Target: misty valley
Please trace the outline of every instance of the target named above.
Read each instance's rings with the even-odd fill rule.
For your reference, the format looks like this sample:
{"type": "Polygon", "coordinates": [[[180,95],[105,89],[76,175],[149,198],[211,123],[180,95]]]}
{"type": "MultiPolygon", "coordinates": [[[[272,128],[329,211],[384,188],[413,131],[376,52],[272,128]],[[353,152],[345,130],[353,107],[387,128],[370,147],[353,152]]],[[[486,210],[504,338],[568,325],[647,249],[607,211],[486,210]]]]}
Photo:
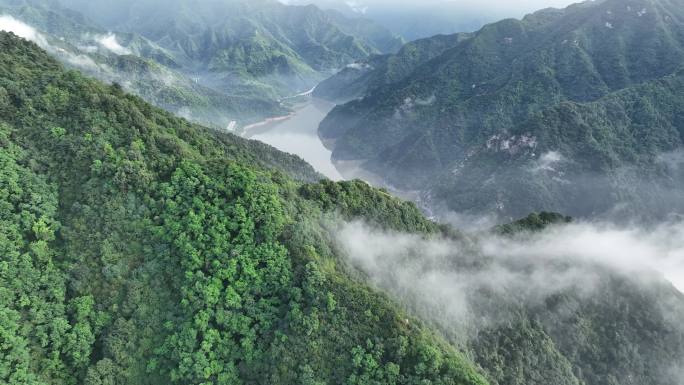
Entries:
{"type": "Polygon", "coordinates": [[[273,146],[279,150],[299,156],[310,164],[319,172],[331,180],[339,181],[343,178],[331,160],[331,151],[325,147],[318,135],[318,125],[332,108],[335,104],[322,100],[315,99],[298,106],[294,114],[282,120],[249,129],[242,136],[257,140],[273,146]]]}
{"type": "Polygon", "coordinates": [[[293,385],[684,385],[684,0],[532,0],[525,2],[491,0],[0,0],[0,384],[15,385],[293,385]]]}

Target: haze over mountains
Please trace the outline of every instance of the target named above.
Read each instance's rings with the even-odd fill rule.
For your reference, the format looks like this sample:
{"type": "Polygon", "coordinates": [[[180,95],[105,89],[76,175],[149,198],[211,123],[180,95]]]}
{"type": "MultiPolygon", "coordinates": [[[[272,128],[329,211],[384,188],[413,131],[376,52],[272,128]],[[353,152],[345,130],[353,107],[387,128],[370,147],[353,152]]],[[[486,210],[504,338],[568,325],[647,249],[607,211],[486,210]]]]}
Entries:
{"type": "Polygon", "coordinates": [[[608,0],[578,4],[563,10],[544,10],[519,20],[511,19],[491,24],[474,33],[429,38],[409,44],[396,55],[372,58],[350,67],[318,88],[317,95],[338,100],[356,99],[335,109],[321,125],[320,132],[334,150],[333,156],[338,162],[360,164],[363,170],[379,175],[380,181],[404,190],[418,190],[429,208],[479,214],[497,212],[505,218],[518,217],[527,212],[544,209],[585,217],[613,216],[660,217],[684,212],[681,159],[683,137],[682,59],[684,55],[684,5],[683,1],[608,0]]]}
{"type": "Polygon", "coordinates": [[[468,0],[355,0],[351,1],[341,0],[282,0],[287,4],[314,4],[323,9],[332,9],[350,16],[360,15],[378,23],[408,40],[430,37],[439,34],[451,34],[459,32],[471,32],[477,30],[485,24],[506,18],[514,17],[519,18],[530,12],[549,7],[556,7],[561,8],[575,2],[571,0],[521,0],[517,1],[489,0],[478,1],[468,0]]]}
{"type": "Polygon", "coordinates": [[[427,382],[466,385],[509,384],[634,384],[678,385],[684,350],[684,296],[656,274],[619,269],[614,265],[556,255],[542,248],[545,227],[561,226],[568,218],[543,213],[473,238],[426,220],[416,208],[362,182],[314,182],[320,178],[306,163],[261,144],[192,125],[121,91],[65,70],[38,47],[4,32],[0,33],[0,184],[2,269],[0,273],[0,336],[8,343],[0,356],[0,378],[7,384],[229,384],[252,383],[411,384],[427,382]]]}
{"type": "Polygon", "coordinates": [[[2,28],[13,31],[36,42],[68,65],[72,67],[108,82],[117,82],[127,89],[168,110],[215,127],[225,127],[231,120],[250,121],[269,115],[284,113],[285,109],[279,106],[277,102],[263,98],[226,94],[202,85],[181,72],[164,50],[138,35],[111,32],[88,23],[80,16],[62,8],[37,4],[3,8],[2,28]]]}
{"type": "Polygon", "coordinates": [[[310,89],[319,81],[350,62],[375,54],[396,51],[403,41],[386,30],[365,19],[351,19],[336,13],[327,13],[314,7],[287,7],[275,1],[232,1],[227,3],[204,1],[188,8],[185,2],[164,2],[163,8],[155,1],[133,2],[30,0],[3,0],[0,4],[0,11],[31,28],[44,37],[41,42],[45,48],[52,47],[66,63],[107,81],[116,81],[155,104],[198,122],[220,128],[233,127],[288,113],[290,107],[279,102],[281,98],[310,89]]]}
{"type": "MultiPolygon", "coordinates": [[[[500,21],[473,32],[434,36],[407,43],[371,19],[310,6],[288,6],[268,0],[100,1],[0,0],[0,30],[0,56],[0,383],[11,385],[235,385],[246,384],[291,385],[681,385],[684,374],[684,196],[684,0],[602,0],[500,21]],[[297,116],[247,132],[277,136],[279,127],[301,134],[328,111],[330,103],[299,95],[333,73],[315,88],[314,95],[340,103],[321,124],[319,133],[343,174],[361,176],[385,190],[360,180],[336,182],[325,178],[299,157],[236,135],[240,125],[293,112],[297,116]],[[422,206],[392,196],[404,192],[422,206]]],[[[306,151],[303,139],[290,147],[306,151]]]]}

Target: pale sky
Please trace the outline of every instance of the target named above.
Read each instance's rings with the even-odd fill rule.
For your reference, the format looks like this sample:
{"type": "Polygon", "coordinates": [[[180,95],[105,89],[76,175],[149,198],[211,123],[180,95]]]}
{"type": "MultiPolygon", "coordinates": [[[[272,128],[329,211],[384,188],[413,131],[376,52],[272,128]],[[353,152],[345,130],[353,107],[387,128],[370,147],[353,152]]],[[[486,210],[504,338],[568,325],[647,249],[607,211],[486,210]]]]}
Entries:
{"type": "Polygon", "coordinates": [[[415,5],[419,4],[423,5],[438,4],[442,2],[448,2],[461,5],[465,7],[485,8],[498,7],[508,9],[518,9],[523,8],[534,9],[538,9],[546,7],[562,7],[579,1],[563,0],[345,0],[346,3],[378,4],[389,5],[403,5],[408,4],[415,5]]]}
{"type": "MultiPolygon", "coordinates": [[[[366,7],[381,6],[385,7],[390,6],[398,7],[402,6],[417,7],[415,6],[426,7],[445,2],[451,3],[464,10],[482,11],[496,13],[509,13],[512,15],[520,15],[544,8],[551,7],[562,8],[573,3],[580,2],[579,0],[338,0],[360,10],[366,7]]],[[[317,3],[317,0],[311,0],[311,3],[317,3]]],[[[282,0],[286,4],[289,0],[282,0]]],[[[325,0],[325,2],[330,2],[330,0],[325,0]]],[[[297,1],[302,3],[302,0],[297,1]]]]}

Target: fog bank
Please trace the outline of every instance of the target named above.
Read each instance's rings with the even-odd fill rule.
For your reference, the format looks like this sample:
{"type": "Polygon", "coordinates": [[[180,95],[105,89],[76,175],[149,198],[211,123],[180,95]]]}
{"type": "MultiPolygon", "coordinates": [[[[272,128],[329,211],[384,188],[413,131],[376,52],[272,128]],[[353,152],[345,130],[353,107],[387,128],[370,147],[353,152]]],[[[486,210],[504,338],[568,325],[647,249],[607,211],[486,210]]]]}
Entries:
{"type": "Polygon", "coordinates": [[[482,298],[482,293],[492,293],[496,298],[529,303],[540,303],[550,296],[569,290],[580,296],[592,296],[610,273],[624,277],[635,283],[649,285],[665,277],[680,290],[684,292],[684,223],[669,223],[651,228],[621,227],[611,224],[582,223],[554,226],[543,232],[512,237],[483,233],[459,240],[439,238],[429,239],[416,235],[381,231],[359,222],[346,224],[338,231],[337,241],[353,266],[366,274],[373,284],[407,302],[419,306],[417,310],[436,322],[450,328],[455,324],[465,324],[473,314],[473,306],[478,306],[480,315],[483,307],[493,306],[490,322],[504,322],[507,316],[499,310],[500,301],[496,304],[472,303],[473,297],[482,298]]]}
{"type": "Polygon", "coordinates": [[[0,15],[0,30],[8,32],[11,32],[20,37],[38,44],[41,48],[45,48],[49,46],[45,37],[34,28],[8,15],[0,15]]]}

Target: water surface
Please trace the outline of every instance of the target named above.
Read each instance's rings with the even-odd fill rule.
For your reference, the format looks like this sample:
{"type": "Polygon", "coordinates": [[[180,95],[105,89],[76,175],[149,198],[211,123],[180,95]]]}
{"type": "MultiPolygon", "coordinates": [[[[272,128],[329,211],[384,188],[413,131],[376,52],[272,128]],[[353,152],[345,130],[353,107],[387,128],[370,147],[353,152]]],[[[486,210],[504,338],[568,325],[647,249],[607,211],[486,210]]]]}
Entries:
{"type": "Polygon", "coordinates": [[[309,163],[319,172],[332,180],[338,181],[344,179],[331,161],[331,151],[325,148],[318,135],[318,125],[332,109],[336,105],[319,99],[312,99],[309,103],[297,110],[292,116],[287,119],[259,126],[245,133],[246,137],[264,142],[282,151],[297,155],[309,163]]]}

